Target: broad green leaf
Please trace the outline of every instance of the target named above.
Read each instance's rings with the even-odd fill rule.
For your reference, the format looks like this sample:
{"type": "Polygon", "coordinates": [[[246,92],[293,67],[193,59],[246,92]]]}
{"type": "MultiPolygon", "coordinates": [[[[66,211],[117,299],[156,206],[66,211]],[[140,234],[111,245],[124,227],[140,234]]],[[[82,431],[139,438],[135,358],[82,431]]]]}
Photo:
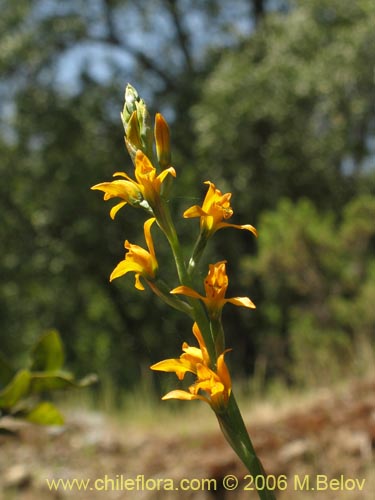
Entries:
{"type": "Polygon", "coordinates": [[[97,381],[97,377],[94,375],[89,375],[78,381],[74,379],[73,375],[68,372],[57,372],[53,373],[49,372],[34,372],[31,376],[31,387],[30,392],[33,393],[70,388],[78,388],[85,387],[97,381]]]}
{"type": "Polygon", "coordinates": [[[4,389],[0,393],[0,408],[10,408],[14,406],[19,400],[28,395],[30,387],[30,380],[31,376],[29,370],[20,370],[14,377],[4,389]]]}
{"type": "Polygon", "coordinates": [[[41,402],[27,413],[22,416],[28,421],[34,423],[44,425],[62,425],[64,422],[64,418],[54,405],[48,402],[41,402]]]}
{"type": "Polygon", "coordinates": [[[59,335],[56,330],[51,330],[43,335],[38,341],[33,350],[32,355],[32,362],[31,371],[52,371],[59,370],[62,366],[64,362],[64,355],[63,346],[59,335]]]}
{"type": "Polygon", "coordinates": [[[15,374],[15,371],[5,359],[3,355],[0,352],[0,389],[1,389],[7,385],[11,380],[15,374]]]}

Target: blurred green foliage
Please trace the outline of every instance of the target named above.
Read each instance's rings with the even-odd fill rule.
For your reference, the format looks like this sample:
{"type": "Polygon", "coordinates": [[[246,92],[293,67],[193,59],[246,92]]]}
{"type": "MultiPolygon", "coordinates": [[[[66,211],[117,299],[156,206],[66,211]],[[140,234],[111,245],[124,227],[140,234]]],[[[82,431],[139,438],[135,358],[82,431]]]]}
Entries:
{"type": "MultiPolygon", "coordinates": [[[[223,191],[233,191],[234,223],[252,223],[261,232],[257,245],[249,235],[228,230],[218,235],[206,261],[227,259],[232,295],[249,295],[259,307],[254,313],[227,308],[223,315],[229,344],[234,347],[227,360],[239,375],[250,375],[258,358],[266,359],[267,374],[295,382],[319,381],[321,372],[341,373],[367,352],[374,333],[373,301],[374,293],[374,144],[373,69],[375,61],[374,1],[314,0],[292,2],[284,13],[265,11],[252,32],[240,30],[246,1],[236,0],[233,13],[227,2],[143,2],[111,1],[93,2],[90,10],[83,1],[3,1],[0,40],[1,95],[0,122],[0,204],[3,216],[0,228],[2,285],[0,289],[0,348],[12,358],[19,358],[36,340],[41,329],[56,328],[63,333],[68,364],[81,374],[94,371],[127,388],[135,384],[153,361],[176,355],[192,329],[178,313],[161,304],[151,293],[135,291],[131,277],[109,284],[108,276],[124,255],[123,240],[142,244],[142,214],[125,207],[113,223],[108,217],[108,207],[88,187],[111,178],[113,171],[132,169],[125,149],[120,115],[125,84],[131,80],[152,108],[165,113],[172,129],[173,164],[177,171],[175,215],[204,198],[203,181],[210,179],[223,191]],[[87,57],[80,66],[78,54],[88,47],[102,47],[93,62],[103,64],[99,72],[87,57]],[[192,29],[190,13],[207,25],[206,37],[192,29]],[[143,44],[132,44],[136,32],[143,44]],[[171,30],[160,28],[170,21],[171,30]]],[[[188,247],[199,230],[195,222],[181,220],[178,227],[188,247]]],[[[157,256],[171,286],[176,284],[167,252],[160,249],[157,256]]]]}
{"type": "Polygon", "coordinates": [[[9,416],[26,420],[35,423],[47,425],[61,425],[64,421],[63,417],[57,408],[49,401],[44,400],[47,394],[57,390],[87,387],[96,380],[96,376],[90,375],[79,381],[75,380],[72,374],[63,370],[64,360],[63,346],[59,334],[55,331],[51,330],[39,338],[33,349],[28,367],[17,370],[11,367],[0,352],[0,428],[2,417],[9,416]]]}
{"type": "Polygon", "coordinates": [[[263,213],[259,222],[262,236],[259,241],[259,250],[256,256],[244,258],[242,264],[244,282],[261,280],[265,300],[261,310],[263,326],[258,348],[259,355],[272,361],[271,372],[284,372],[285,376],[302,383],[319,383],[323,373],[325,381],[334,380],[351,370],[357,369],[364,360],[362,349],[370,346],[375,320],[372,298],[375,293],[373,246],[375,242],[375,199],[365,195],[354,199],[345,208],[341,222],[337,222],[331,213],[321,215],[311,201],[304,199],[294,203],[287,199],[280,200],[276,210],[263,213]]]}

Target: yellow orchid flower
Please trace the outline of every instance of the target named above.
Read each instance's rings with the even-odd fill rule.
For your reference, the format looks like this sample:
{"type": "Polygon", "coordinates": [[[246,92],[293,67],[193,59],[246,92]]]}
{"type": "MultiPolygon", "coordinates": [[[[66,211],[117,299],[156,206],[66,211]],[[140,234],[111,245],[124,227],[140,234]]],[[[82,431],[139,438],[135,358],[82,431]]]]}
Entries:
{"type": "Polygon", "coordinates": [[[137,206],[141,203],[143,199],[142,192],[134,181],[126,180],[114,180],[116,181],[100,183],[90,188],[93,190],[100,190],[104,192],[104,201],[117,197],[125,201],[123,201],[115,205],[110,211],[110,215],[113,220],[117,213],[122,207],[128,203],[133,206],[137,206]]]}
{"type": "Polygon", "coordinates": [[[199,344],[199,348],[189,346],[185,341],[182,346],[183,354],[178,359],[168,359],[154,364],[150,368],[154,370],[168,372],[174,372],[181,381],[187,372],[195,374],[197,378],[195,382],[188,389],[188,391],[180,390],[174,390],[163,396],[163,400],[173,399],[190,400],[200,399],[211,405],[216,411],[226,406],[231,392],[231,380],[229,372],[224,360],[224,356],[226,351],[217,358],[215,372],[210,366],[210,361],[202,335],[196,323],[193,324],[193,332],[199,344]]]}
{"type": "Polygon", "coordinates": [[[183,217],[188,218],[200,217],[201,231],[207,235],[207,237],[211,236],[219,229],[227,227],[235,227],[233,228],[248,230],[257,236],[257,232],[255,228],[249,224],[241,225],[236,225],[225,222],[222,221],[228,219],[233,215],[233,210],[230,204],[231,193],[222,194],[222,193],[211,181],[207,181],[204,183],[209,185],[205,198],[201,207],[197,205],[191,207],[184,212],[183,217]]]}
{"type": "Polygon", "coordinates": [[[157,200],[160,196],[161,185],[169,173],[176,178],[176,173],[173,167],[166,168],[158,175],[156,175],[156,170],[146,155],[139,149],[136,154],[135,163],[135,176],[138,184],[143,194],[143,196],[150,204],[152,208],[157,204],[157,200]]]}
{"type": "Polygon", "coordinates": [[[124,275],[129,272],[135,272],[135,287],[139,290],[144,290],[144,287],[140,280],[141,275],[147,282],[152,282],[155,278],[158,267],[151,232],[151,227],[155,220],[155,218],[149,218],[144,224],[144,233],[148,251],[137,245],[131,244],[126,239],[124,247],[129,251],[125,254],[125,259],[118,264],[111,274],[110,281],[124,275]]]}
{"type": "Polygon", "coordinates": [[[235,305],[254,309],[256,307],[252,301],[247,297],[243,297],[225,298],[225,296],[229,281],[226,272],[226,261],[221,261],[217,263],[209,265],[209,271],[204,283],[206,295],[205,297],[200,294],[191,288],[186,286],[180,286],[170,291],[171,294],[181,294],[202,300],[205,304],[211,318],[216,318],[220,316],[223,306],[228,302],[235,305]]]}
{"type": "Polygon", "coordinates": [[[154,208],[159,202],[161,186],[167,175],[170,174],[175,177],[176,173],[173,167],[166,168],[157,176],[156,170],[147,156],[141,150],[137,150],[135,157],[135,181],[124,172],[117,172],[112,176],[125,178],[127,180],[117,180],[110,182],[106,182],[95,185],[90,189],[104,191],[104,200],[108,200],[115,197],[120,197],[123,201],[113,207],[110,212],[110,215],[113,220],[119,210],[127,203],[133,206],[141,206],[147,209],[154,208]]]}

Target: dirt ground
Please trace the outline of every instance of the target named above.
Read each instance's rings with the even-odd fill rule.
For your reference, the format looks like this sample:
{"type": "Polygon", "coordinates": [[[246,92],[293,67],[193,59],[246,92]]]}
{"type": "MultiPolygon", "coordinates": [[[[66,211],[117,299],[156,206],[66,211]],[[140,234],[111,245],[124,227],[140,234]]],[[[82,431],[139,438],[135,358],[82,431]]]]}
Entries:
{"type": "MultiPolygon", "coordinates": [[[[109,422],[105,415],[91,412],[68,412],[66,425],[61,428],[46,428],[3,420],[0,436],[0,500],[98,499],[192,499],[196,500],[225,499],[256,499],[255,480],[250,477],[215,426],[210,431],[197,419],[191,418],[187,432],[176,432],[177,424],[173,425],[173,431],[155,415],[156,424],[149,427],[109,422]],[[85,481],[85,483],[60,483],[58,489],[51,486],[53,480],[85,481]]],[[[278,500],[300,499],[339,500],[373,500],[375,496],[375,473],[374,460],[375,438],[375,379],[355,380],[343,388],[319,390],[313,397],[294,401],[284,408],[274,405],[244,415],[256,449],[269,475],[269,485],[277,487],[275,493],[278,500]]]]}

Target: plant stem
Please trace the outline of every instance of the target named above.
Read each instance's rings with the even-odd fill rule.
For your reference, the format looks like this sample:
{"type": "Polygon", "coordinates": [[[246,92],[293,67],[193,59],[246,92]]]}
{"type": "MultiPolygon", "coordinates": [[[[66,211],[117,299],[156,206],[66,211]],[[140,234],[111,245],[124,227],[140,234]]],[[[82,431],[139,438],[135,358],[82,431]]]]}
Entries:
{"type": "MultiPolygon", "coordinates": [[[[187,271],[185,263],[174,224],[170,212],[169,207],[165,201],[157,214],[157,220],[167,239],[171,248],[174,258],[179,279],[181,285],[192,287],[192,280],[187,271]]],[[[208,352],[209,356],[214,364],[216,361],[216,356],[215,345],[207,315],[204,308],[198,299],[189,298],[188,301],[194,312],[194,318],[203,336],[208,352]]]]}
{"type": "MultiPolygon", "coordinates": [[[[228,406],[224,410],[215,412],[221,429],[226,439],[238,456],[242,461],[253,477],[260,476],[264,477],[264,488],[257,490],[258,495],[261,500],[275,500],[276,498],[273,490],[267,489],[267,475],[263,467],[261,462],[257,456],[243,420],[233,393],[232,392],[228,402],[228,406]]],[[[253,483],[259,484],[258,480],[253,483]]]]}

